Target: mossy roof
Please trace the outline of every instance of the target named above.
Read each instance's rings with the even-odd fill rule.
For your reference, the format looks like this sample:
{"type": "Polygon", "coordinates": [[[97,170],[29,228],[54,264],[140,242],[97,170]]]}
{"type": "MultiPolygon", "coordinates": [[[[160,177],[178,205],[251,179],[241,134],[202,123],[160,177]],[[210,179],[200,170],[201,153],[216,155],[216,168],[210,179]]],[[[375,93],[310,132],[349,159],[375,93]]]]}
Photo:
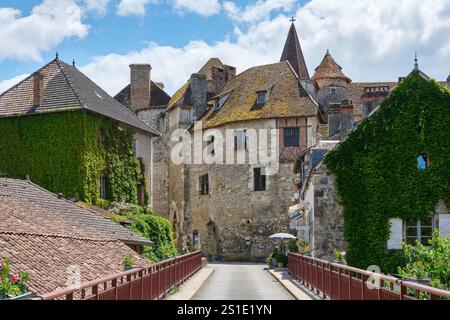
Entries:
{"type": "Polygon", "coordinates": [[[351,79],[346,76],[342,71],[342,67],[338,64],[336,62],[328,51],[327,52],[322,61],[319,65],[315,70],[315,74],[313,75],[312,80],[316,80],[326,78],[341,78],[350,83],[351,79]]]}
{"type": "Polygon", "coordinates": [[[318,112],[318,106],[301,85],[297,76],[288,61],[284,61],[277,63],[253,67],[243,72],[227,82],[218,97],[232,92],[228,99],[219,110],[212,108],[208,111],[202,119],[204,128],[214,127],[233,122],[246,121],[262,119],[279,118],[301,116],[316,116],[318,112]],[[268,97],[266,103],[262,106],[256,106],[257,91],[268,91],[268,97]]]}

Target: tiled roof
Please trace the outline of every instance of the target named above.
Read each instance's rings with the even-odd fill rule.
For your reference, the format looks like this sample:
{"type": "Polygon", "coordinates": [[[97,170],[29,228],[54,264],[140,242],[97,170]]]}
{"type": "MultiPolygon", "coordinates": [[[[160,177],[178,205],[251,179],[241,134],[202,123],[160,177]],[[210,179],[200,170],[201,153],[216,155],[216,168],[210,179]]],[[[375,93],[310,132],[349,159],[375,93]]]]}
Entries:
{"type": "MultiPolygon", "coordinates": [[[[150,97],[150,103],[149,108],[156,107],[166,107],[169,102],[171,98],[157,83],[151,81],[150,92],[151,90],[150,97]]],[[[128,108],[130,107],[129,103],[130,97],[130,86],[129,84],[124,88],[113,98],[128,108]]]]}
{"type": "Polygon", "coordinates": [[[304,116],[313,116],[317,115],[318,107],[301,85],[297,76],[290,65],[286,60],[282,62],[250,68],[228,81],[219,96],[232,92],[228,99],[218,111],[213,107],[208,111],[202,119],[204,127],[213,127],[232,122],[285,117],[304,116]],[[269,90],[268,99],[264,105],[260,107],[256,105],[257,92],[263,90],[269,90]]]}
{"type": "Polygon", "coordinates": [[[289,62],[301,80],[310,79],[309,73],[306,65],[304,57],[298,37],[296,29],[294,23],[292,23],[286,41],[280,61],[289,61],[289,62]]]}
{"type": "Polygon", "coordinates": [[[89,210],[84,209],[41,188],[28,181],[0,178],[0,196],[12,197],[16,197],[24,202],[27,201],[36,204],[41,208],[49,211],[82,226],[93,234],[105,234],[109,237],[119,240],[127,244],[146,245],[152,245],[151,241],[116,223],[108,219],[89,210]]]}
{"type": "Polygon", "coordinates": [[[398,84],[398,82],[357,82],[348,84],[349,95],[349,99],[353,102],[354,114],[358,120],[362,115],[362,96],[364,93],[364,89],[368,87],[375,87],[388,86],[391,92],[398,84]]]}
{"type": "Polygon", "coordinates": [[[342,67],[336,63],[336,62],[328,51],[327,52],[322,61],[319,65],[315,70],[315,73],[311,79],[316,80],[324,78],[342,78],[346,80],[349,84],[351,82],[350,78],[347,77],[342,71],[342,67]]]}
{"type": "Polygon", "coordinates": [[[159,135],[157,131],[147,125],[142,121],[133,113],[118,102],[76,68],[59,60],[54,60],[38,71],[43,77],[44,86],[43,97],[43,104],[36,108],[33,104],[33,89],[34,85],[33,76],[30,76],[2,94],[0,96],[0,117],[12,116],[69,110],[72,109],[85,109],[89,111],[115,120],[141,130],[154,134],[159,135]]]}
{"type": "MultiPolygon", "coordinates": [[[[123,271],[122,260],[128,254],[132,254],[137,266],[147,266],[151,263],[141,257],[111,234],[111,229],[100,230],[94,219],[81,219],[81,216],[96,216],[92,213],[55,196],[28,182],[24,181],[0,178],[0,258],[8,258],[11,262],[12,272],[22,271],[30,273],[29,290],[36,294],[48,293],[54,290],[67,287],[69,279],[73,278],[75,271],[79,268],[82,283],[123,271]],[[80,216],[73,219],[75,215],[80,216]]],[[[112,222],[104,218],[97,216],[104,220],[112,222]]]]}

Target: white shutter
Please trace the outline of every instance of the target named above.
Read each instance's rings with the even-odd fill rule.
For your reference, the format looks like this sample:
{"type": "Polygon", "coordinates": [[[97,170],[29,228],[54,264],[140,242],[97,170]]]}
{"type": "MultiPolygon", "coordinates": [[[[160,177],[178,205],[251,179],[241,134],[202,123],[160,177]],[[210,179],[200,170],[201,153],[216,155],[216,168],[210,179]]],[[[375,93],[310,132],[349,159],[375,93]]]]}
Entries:
{"type": "Polygon", "coordinates": [[[439,230],[441,237],[450,237],[450,214],[439,214],[439,230]]]}
{"type": "Polygon", "coordinates": [[[393,218],[389,220],[390,226],[390,237],[387,243],[387,248],[390,249],[401,249],[401,245],[403,238],[403,223],[401,219],[395,218],[393,218]]]}

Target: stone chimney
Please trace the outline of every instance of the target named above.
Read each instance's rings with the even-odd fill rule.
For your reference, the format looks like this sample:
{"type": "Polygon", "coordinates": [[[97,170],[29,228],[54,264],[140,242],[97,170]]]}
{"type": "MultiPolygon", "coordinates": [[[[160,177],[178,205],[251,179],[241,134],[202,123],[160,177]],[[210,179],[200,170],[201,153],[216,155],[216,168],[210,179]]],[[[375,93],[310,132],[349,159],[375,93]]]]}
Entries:
{"type": "Polygon", "coordinates": [[[201,116],[206,112],[207,108],[207,80],[206,75],[195,73],[191,75],[190,83],[191,93],[191,99],[193,107],[193,114],[194,120],[200,119],[201,116]]]}
{"type": "Polygon", "coordinates": [[[225,69],[226,82],[227,81],[228,81],[235,77],[237,72],[236,67],[231,66],[227,65],[224,65],[225,69]]]}
{"type": "Polygon", "coordinates": [[[353,112],[353,105],[351,101],[347,100],[342,100],[340,110],[341,108],[341,137],[345,136],[349,131],[353,129],[354,125],[353,112]]]}
{"type": "Polygon", "coordinates": [[[213,95],[217,95],[224,86],[227,80],[226,79],[226,70],[222,68],[213,66],[211,71],[212,77],[212,85],[213,95]]]}
{"type": "Polygon", "coordinates": [[[333,103],[329,105],[328,114],[328,136],[330,137],[334,136],[340,132],[341,124],[341,105],[337,103],[333,103]]]}
{"type": "Polygon", "coordinates": [[[150,105],[150,92],[151,66],[148,64],[130,64],[130,98],[129,105],[131,110],[135,113],[137,113],[141,110],[148,109],[150,105]]]}
{"type": "Polygon", "coordinates": [[[36,107],[43,105],[44,87],[43,75],[38,72],[37,72],[33,74],[33,106],[36,107]]]}

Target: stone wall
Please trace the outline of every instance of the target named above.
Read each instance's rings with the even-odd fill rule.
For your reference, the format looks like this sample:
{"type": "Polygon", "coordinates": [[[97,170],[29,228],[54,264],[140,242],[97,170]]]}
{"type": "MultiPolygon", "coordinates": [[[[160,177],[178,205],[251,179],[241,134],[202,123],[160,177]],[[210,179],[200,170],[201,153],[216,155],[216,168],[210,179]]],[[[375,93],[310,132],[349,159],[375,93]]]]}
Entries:
{"type": "MultiPolygon", "coordinates": [[[[187,191],[186,218],[189,222],[185,225],[184,234],[191,239],[194,232],[198,233],[202,251],[211,259],[239,261],[264,261],[269,253],[277,243],[267,238],[273,233],[289,231],[288,207],[294,204],[293,199],[294,186],[292,181],[294,177],[293,163],[282,163],[280,167],[278,173],[267,177],[267,187],[265,191],[253,191],[253,165],[247,164],[235,164],[191,165],[187,167],[189,173],[184,176],[188,178],[187,191]],[[207,172],[209,176],[209,186],[210,190],[208,195],[201,195],[199,177],[207,172]]],[[[224,135],[225,129],[276,128],[275,120],[261,120],[257,121],[228,125],[220,128],[224,135]]]]}
{"type": "MultiPolygon", "coordinates": [[[[152,140],[152,147],[153,151],[152,158],[152,166],[147,170],[151,171],[151,178],[147,180],[147,186],[150,197],[150,205],[153,212],[158,215],[168,218],[169,216],[169,200],[168,196],[169,180],[168,155],[168,148],[164,137],[158,137],[154,136],[152,140]]],[[[139,112],[138,117],[160,133],[164,133],[165,129],[165,124],[163,111],[166,110],[163,108],[154,108],[139,112]]]]}
{"type": "Polygon", "coordinates": [[[337,201],[334,183],[335,178],[323,163],[314,174],[312,183],[314,188],[314,213],[312,221],[313,239],[312,248],[314,252],[314,256],[323,259],[330,260],[334,260],[333,249],[344,250],[346,246],[344,240],[344,223],[343,208],[337,201]]]}

